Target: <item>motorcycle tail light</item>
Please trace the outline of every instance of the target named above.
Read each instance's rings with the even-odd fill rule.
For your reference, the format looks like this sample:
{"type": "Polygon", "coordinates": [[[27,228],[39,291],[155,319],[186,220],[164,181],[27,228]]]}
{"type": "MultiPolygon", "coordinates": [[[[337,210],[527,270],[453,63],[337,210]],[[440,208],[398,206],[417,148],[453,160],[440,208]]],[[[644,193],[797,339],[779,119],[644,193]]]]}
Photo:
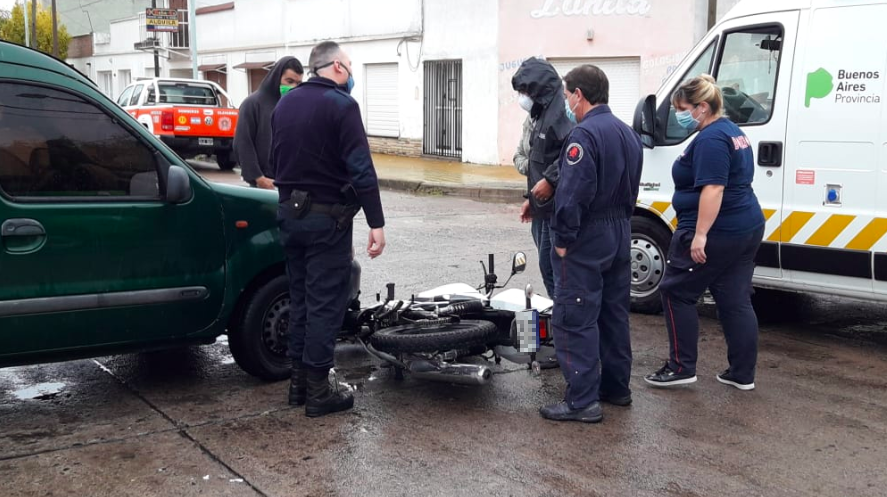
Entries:
{"type": "Polygon", "coordinates": [[[539,326],[539,335],[540,339],[548,339],[548,330],[549,324],[548,319],[540,319],[539,326]]]}
{"type": "Polygon", "coordinates": [[[172,112],[162,112],[161,117],[161,129],[164,131],[174,131],[174,116],[172,112]]]}

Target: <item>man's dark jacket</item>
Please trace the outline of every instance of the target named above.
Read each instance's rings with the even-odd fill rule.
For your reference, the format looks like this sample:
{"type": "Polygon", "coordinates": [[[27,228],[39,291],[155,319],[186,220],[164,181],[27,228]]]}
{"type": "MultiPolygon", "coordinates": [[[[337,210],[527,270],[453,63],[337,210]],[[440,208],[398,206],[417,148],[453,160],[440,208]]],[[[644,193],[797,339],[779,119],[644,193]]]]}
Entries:
{"type": "MultiPolygon", "coordinates": [[[[574,124],[566,117],[562,80],[552,65],[547,61],[536,58],[530,58],[522,63],[512,79],[513,90],[525,93],[534,101],[530,114],[536,124],[531,133],[529,161],[527,172],[528,192],[544,177],[555,189],[558,183],[558,165],[561,149],[574,124]]],[[[543,203],[539,201],[530,193],[529,198],[533,217],[549,217],[553,210],[554,195],[543,203]]]]}
{"type": "Polygon", "coordinates": [[[275,167],[275,181],[281,200],[287,200],[294,189],[309,192],[316,203],[333,204],[349,201],[341,192],[343,186],[350,184],[355,190],[358,202],[364,211],[368,225],[372,228],[384,227],[384,218],[377,177],[359,107],[356,101],[333,81],[322,77],[314,77],[288,93],[281,99],[272,116],[272,161],[275,167]]]}

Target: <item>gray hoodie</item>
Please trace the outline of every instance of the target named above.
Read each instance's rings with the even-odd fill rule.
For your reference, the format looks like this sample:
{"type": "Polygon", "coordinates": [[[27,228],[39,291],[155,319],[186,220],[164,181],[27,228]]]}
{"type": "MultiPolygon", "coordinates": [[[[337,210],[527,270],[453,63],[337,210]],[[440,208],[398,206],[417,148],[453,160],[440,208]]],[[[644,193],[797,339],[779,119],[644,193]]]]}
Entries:
{"type": "Polygon", "coordinates": [[[252,184],[262,175],[273,180],[274,174],[273,166],[270,161],[272,135],[271,128],[271,115],[281,97],[280,90],[280,83],[284,70],[284,65],[295,57],[285,56],[280,59],[262,81],[259,89],[244,100],[239,109],[239,115],[234,140],[234,152],[241,169],[241,173],[244,180],[252,184]]]}

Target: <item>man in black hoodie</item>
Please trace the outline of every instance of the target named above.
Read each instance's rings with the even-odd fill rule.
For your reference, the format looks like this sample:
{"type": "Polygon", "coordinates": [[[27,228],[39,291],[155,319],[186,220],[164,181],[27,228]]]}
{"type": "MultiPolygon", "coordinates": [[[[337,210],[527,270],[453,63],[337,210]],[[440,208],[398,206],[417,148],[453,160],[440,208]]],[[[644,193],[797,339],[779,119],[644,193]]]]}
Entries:
{"type": "Polygon", "coordinates": [[[273,178],[274,180],[273,168],[270,159],[272,137],[271,126],[271,115],[282,95],[302,83],[304,71],[303,66],[297,58],[286,56],[278,61],[262,81],[259,89],[244,100],[239,110],[239,116],[234,139],[234,151],[240,165],[243,179],[252,186],[267,189],[274,189],[273,178]]]}
{"type": "Polygon", "coordinates": [[[531,58],[522,63],[512,79],[513,89],[522,95],[522,107],[527,108],[533,125],[529,132],[529,152],[526,173],[528,184],[528,196],[521,209],[521,221],[532,222],[532,234],[539,253],[540,269],[549,298],[554,298],[554,281],[551,258],[550,219],[553,209],[554,192],[557,187],[559,156],[564,142],[573,126],[566,114],[562,80],[552,65],[546,60],[531,58]]]}

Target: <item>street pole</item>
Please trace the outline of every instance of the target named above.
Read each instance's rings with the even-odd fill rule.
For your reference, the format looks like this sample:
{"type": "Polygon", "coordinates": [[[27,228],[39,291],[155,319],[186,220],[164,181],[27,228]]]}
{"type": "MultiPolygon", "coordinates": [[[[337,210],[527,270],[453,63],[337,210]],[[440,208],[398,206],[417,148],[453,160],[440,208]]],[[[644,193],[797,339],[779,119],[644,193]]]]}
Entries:
{"type": "Polygon", "coordinates": [[[29,8],[27,0],[23,1],[24,26],[25,40],[25,47],[31,47],[30,38],[30,33],[29,12],[29,8]]]}
{"type": "Polygon", "coordinates": [[[56,0],[52,0],[51,5],[52,27],[52,32],[53,54],[54,57],[59,57],[58,36],[58,28],[57,15],[56,0]]]}
{"type": "Polygon", "coordinates": [[[32,0],[31,5],[31,19],[32,27],[31,48],[37,48],[38,44],[37,37],[38,39],[37,26],[37,0],[32,0]]]}
{"type": "Polygon", "coordinates": [[[189,42],[192,65],[192,79],[198,79],[198,68],[196,27],[196,0],[188,0],[188,10],[189,14],[188,19],[189,42]]]}
{"type": "MultiPolygon", "coordinates": [[[[160,77],[159,57],[159,53],[156,47],[153,51],[154,65],[154,77],[160,77]]],[[[151,5],[152,9],[156,8],[156,0],[152,0],[151,5]]],[[[156,46],[157,35],[158,37],[156,30],[153,34],[153,38],[155,39],[155,44],[156,46]]]]}

